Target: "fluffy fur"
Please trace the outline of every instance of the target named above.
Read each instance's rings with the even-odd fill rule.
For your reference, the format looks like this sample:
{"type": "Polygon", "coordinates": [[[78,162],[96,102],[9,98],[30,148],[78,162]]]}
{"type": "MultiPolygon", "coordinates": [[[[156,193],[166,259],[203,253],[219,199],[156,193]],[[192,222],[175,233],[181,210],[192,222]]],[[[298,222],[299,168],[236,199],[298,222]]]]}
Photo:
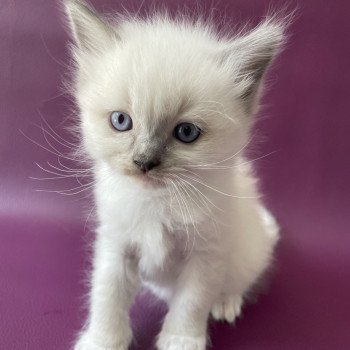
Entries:
{"type": "Polygon", "coordinates": [[[65,6],[74,40],[72,51],[76,67],[75,94],[80,113],[80,123],[84,149],[94,164],[94,192],[99,225],[96,233],[89,320],[74,350],[127,350],[132,338],[128,312],[134,297],[142,283],[170,305],[156,345],[159,350],[202,350],[206,347],[207,322],[210,312],[215,319],[233,322],[240,313],[247,293],[269,265],[278,236],[278,229],[271,215],[263,208],[249,162],[244,160],[243,153],[250,140],[250,131],[257,108],[263,74],[278,51],[283,40],[283,24],[275,18],[268,18],[250,32],[233,36],[218,35],[210,23],[158,14],[146,19],[121,17],[112,25],[80,1],[66,1],[65,6]],[[173,130],[180,122],[190,122],[200,127],[202,133],[196,142],[185,144],[174,138],[173,130]],[[120,133],[111,127],[109,118],[112,111],[128,112],[133,121],[133,129],[120,133]],[[160,158],[161,164],[145,174],[133,163],[135,157],[151,157],[155,154],[160,158]]]}

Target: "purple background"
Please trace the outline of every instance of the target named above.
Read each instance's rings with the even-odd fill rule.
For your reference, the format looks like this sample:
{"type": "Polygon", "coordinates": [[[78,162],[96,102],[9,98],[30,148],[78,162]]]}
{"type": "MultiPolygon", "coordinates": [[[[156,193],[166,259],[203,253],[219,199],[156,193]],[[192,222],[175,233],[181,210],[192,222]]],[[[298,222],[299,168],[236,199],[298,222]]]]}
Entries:
{"type": "MultiPolygon", "coordinates": [[[[256,162],[267,202],[283,227],[283,237],[277,255],[276,273],[271,283],[269,293],[261,296],[258,303],[246,307],[243,318],[233,327],[223,324],[215,324],[209,327],[214,350],[252,349],[350,349],[350,248],[349,225],[350,165],[348,153],[350,149],[349,81],[350,43],[349,1],[308,0],[288,2],[292,6],[299,6],[298,16],[290,29],[292,35],[288,45],[269,74],[270,87],[265,96],[263,109],[256,128],[266,139],[254,154],[260,156],[273,151],[277,152],[256,162]]],[[[62,26],[58,2],[45,0],[1,0],[0,15],[0,251],[0,348],[11,350],[68,349],[84,319],[84,281],[87,267],[89,235],[85,227],[84,196],[61,196],[55,193],[36,192],[35,189],[59,190],[76,187],[76,182],[63,180],[40,182],[32,180],[28,176],[46,177],[34,162],[44,165],[47,160],[57,164],[57,158],[27,140],[18,130],[45,145],[45,141],[40,130],[30,123],[40,123],[40,113],[62,136],[67,137],[63,127],[71,105],[70,99],[60,90],[60,82],[68,60],[65,45],[69,37],[62,26]]],[[[135,349],[150,350],[165,308],[146,297],[139,298],[132,312],[133,322],[138,345],[135,349]]],[[[208,9],[212,4],[234,22],[241,22],[249,18],[256,20],[265,13],[269,3],[281,7],[285,1],[240,0],[230,1],[203,1],[208,9]]],[[[96,8],[107,12],[124,6],[132,10],[138,7],[138,1],[95,1],[96,8]]],[[[195,1],[165,1],[171,7],[194,6],[195,1]]],[[[155,2],[144,1],[144,8],[155,2]]]]}

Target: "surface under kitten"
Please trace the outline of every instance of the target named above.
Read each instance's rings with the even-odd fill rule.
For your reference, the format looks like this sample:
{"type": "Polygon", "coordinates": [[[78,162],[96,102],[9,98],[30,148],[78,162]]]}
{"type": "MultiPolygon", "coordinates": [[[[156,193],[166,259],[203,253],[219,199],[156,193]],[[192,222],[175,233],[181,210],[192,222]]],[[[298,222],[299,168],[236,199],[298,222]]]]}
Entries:
{"type": "Polygon", "coordinates": [[[236,37],[219,36],[210,24],[183,18],[174,19],[159,14],[147,19],[120,18],[116,24],[109,23],[80,1],[66,1],[65,6],[74,40],[72,50],[76,68],[75,91],[80,113],[83,149],[93,161],[95,182],[94,191],[99,224],[96,234],[88,323],[75,346],[75,350],[126,350],[133,339],[128,315],[135,295],[142,284],[167,301],[169,309],[156,345],[159,350],[202,350],[206,348],[208,316],[210,312],[215,319],[233,322],[240,313],[246,294],[270,264],[279,229],[270,214],[263,208],[249,162],[244,161],[242,154],[250,140],[250,131],[257,108],[263,74],[278,51],[283,39],[283,24],[274,18],[267,19],[250,32],[236,37]]]}

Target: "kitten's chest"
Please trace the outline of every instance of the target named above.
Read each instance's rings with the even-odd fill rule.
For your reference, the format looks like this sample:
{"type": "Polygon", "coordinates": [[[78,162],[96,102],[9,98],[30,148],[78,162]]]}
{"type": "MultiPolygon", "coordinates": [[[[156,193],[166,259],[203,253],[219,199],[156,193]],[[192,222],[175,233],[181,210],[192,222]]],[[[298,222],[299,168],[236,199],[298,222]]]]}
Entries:
{"type": "Polygon", "coordinates": [[[181,235],[174,226],[177,223],[171,222],[172,218],[168,214],[160,213],[165,208],[158,208],[159,212],[145,210],[143,215],[140,216],[139,221],[133,233],[133,241],[137,248],[139,255],[139,270],[142,276],[148,279],[170,269],[172,269],[172,266],[181,260],[183,251],[181,235]]]}
{"type": "Polygon", "coordinates": [[[190,247],[192,242],[188,242],[187,237],[192,236],[190,232],[193,225],[186,221],[194,217],[192,216],[183,214],[183,209],[176,207],[179,203],[166,196],[155,196],[149,193],[138,192],[131,188],[122,188],[122,186],[118,186],[118,191],[115,192],[105,188],[98,192],[97,201],[100,219],[110,227],[114,228],[113,233],[116,243],[121,244],[126,247],[131,247],[133,252],[137,252],[139,269],[141,275],[147,279],[151,279],[165,272],[169,273],[174,271],[174,266],[179,265],[183,258],[186,252],[186,248],[190,247]]]}
{"type": "Polygon", "coordinates": [[[147,198],[140,196],[131,198],[126,196],[110,202],[105,206],[105,213],[107,218],[112,221],[112,226],[116,227],[116,240],[121,240],[126,247],[132,247],[132,251],[137,251],[139,269],[142,276],[150,276],[155,275],[168,266],[172,256],[177,256],[176,252],[179,248],[180,240],[176,238],[175,232],[181,225],[173,214],[172,209],[168,201],[163,198],[147,198]]]}

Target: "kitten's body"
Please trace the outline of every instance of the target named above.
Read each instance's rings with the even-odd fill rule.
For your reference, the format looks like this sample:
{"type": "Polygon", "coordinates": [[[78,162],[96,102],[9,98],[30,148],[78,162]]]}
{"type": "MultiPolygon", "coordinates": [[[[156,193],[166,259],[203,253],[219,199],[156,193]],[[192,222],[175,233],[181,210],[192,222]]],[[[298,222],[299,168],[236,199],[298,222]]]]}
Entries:
{"type": "MultiPolygon", "coordinates": [[[[136,184],[123,176],[110,178],[108,168],[100,167],[96,173],[97,182],[95,194],[97,200],[98,216],[103,223],[111,228],[111,244],[123,245],[128,258],[138,263],[140,282],[142,282],[161,298],[170,302],[181,272],[191,259],[197,255],[204,260],[198,274],[207,279],[213,278],[219,296],[243,296],[266,268],[270,261],[273,248],[278,237],[277,228],[273,220],[259,202],[256,182],[247,166],[242,165],[240,171],[232,172],[229,182],[223,186],[215,185],[215,189],[229,193],[235,193],[234,197],[224,196],[219,193],[214,197],[211,189],[201,188],[202,193],[210,197],[215,207],[200,209],[194,201],[199,201],[196,197],[186,205],[192,210],[190,215],[185,213],[186,208],[169,191],[149,189],[145,189],[142,183],[136,184]]],[[[234,320],[234,315],[220,315],[222,319],[234,320]]],[[[244,163],[239,158],[238,162],[244,163]]]]}
{"type": "Polygon", "coordinates": [[[77,65],[76,94],[81,113],[81,125],[84,148],[94,162],[95,196],[99,225],[97,231],[89,319],[85,330],[76,346],[75,350],[126,350],[132,338],[128,314],[134,296],[142,283],[168,302],[169,308],[157,345],[159,350],[204,350],[206,343],[206,331],[208,315],[231,322],[239,315],[245,295],[269,265],[278,236],[276,223],[260,203],[258,189],[248,162],[241,157],[249,139],[249,133],[257,103],[261,76],[276,52],[282,39],[282,27],[279,22],[266,21],[255,30],[241,38],[219,39],[208,25],[181,20],[177,22],[161,16],[150,20],[128,20],[112,28],[82,3],[69,1],[66,7],[77,44],[74,54],[77,65]],[[182,122],[189,122],[203,130],[197,141],[186,144],[175,139],[173,129],[182,122]],[[125,132],[119,132],[110,127],[109,116],[112,111],[124,111],[132,117],[133,126],[125,132]],[[134,160],[157,158],[157,166],[148,171],[140,171],[134,160]]]}

